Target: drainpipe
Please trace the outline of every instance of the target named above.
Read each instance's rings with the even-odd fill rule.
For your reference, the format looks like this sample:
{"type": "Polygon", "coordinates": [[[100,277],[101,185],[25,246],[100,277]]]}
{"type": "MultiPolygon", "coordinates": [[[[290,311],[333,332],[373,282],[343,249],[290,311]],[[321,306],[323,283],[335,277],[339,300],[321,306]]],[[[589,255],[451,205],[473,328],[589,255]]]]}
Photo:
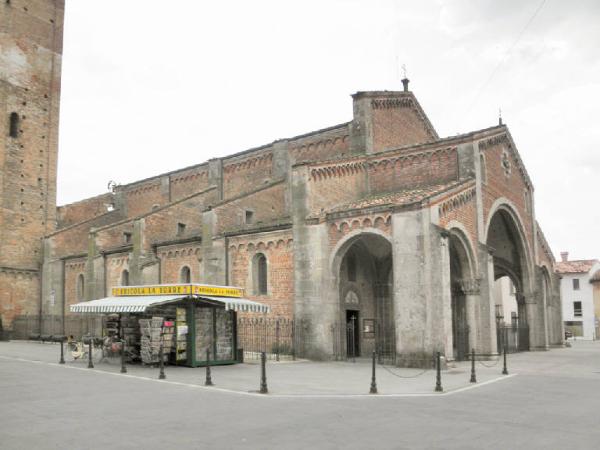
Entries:
{"type": "Polygon", "coordinates": [[[229,239],[226,235],[224,239],[225,247],[225,285],[229,287],[229,254],[228,245],[229,239]]]}
{"type": "Polygon", "coordinates": [[[65,335],[65,329],[66,331],[65,322],[65,311],[66,307],[65,288],[65,272],[66,264],[64,259],[62,259],[61,283],[62,308],[62,335],[65,335]]]}

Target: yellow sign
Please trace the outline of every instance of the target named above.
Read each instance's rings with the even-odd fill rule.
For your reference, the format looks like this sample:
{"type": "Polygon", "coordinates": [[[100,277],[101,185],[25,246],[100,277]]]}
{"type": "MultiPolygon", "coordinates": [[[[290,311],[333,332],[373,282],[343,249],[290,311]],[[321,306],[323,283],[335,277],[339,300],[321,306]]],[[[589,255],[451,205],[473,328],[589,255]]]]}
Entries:
{"type": "Polygon", "coordinates": [[[116,287],[112,287],[112,296],[137,296],[160,295],[204,295],[213,296],[234,297],[238,298],[243,296],[243,290],[235,287],[228,287],[204,285],[192,284],[187,284],[183,285],[158,285],[138,286],[116,287]]]}

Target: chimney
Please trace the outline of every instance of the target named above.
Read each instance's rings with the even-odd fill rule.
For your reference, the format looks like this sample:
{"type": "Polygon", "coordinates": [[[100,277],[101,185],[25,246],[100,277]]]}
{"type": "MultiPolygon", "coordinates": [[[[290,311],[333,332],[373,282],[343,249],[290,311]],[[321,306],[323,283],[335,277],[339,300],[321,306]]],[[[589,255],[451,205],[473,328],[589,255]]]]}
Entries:
{"type": "Polygon", "coordinates": [[[408,89],[409,79],[405,77],[401,81],[403,85],[403,88],[404,92],[408,92],[408,89]]]}
{"type": "Polygon", "coordinates": [[[569,253],[567,252],[562,252],[560,253],[562,262],[566,262],[568,261],[568,257],[569,253]]]}

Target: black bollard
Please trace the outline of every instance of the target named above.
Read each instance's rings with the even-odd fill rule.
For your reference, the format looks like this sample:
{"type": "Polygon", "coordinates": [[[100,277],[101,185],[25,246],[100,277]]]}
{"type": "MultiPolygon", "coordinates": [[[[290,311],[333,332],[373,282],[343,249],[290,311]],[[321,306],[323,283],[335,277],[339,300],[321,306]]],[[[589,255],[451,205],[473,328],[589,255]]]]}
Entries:
{"type": "Polygon", "coordinates": [[[260,388],[259,392],[262,394],[267,394],[268,392],[266,373],[266,354],[265,352],[261,352],[261,373],[260,388]]]}
{"type": "Polygon", "coordinates": [[[442,392],[443,390],[441,382],[441,356],[440,352],[437,352],[436,357],[436,381],[435,392],[442,392]]]}
{"type": "Polygon", "coordinates": [[[159,369],[160,367],[159,375],[159,379],[165,379],[166,377],[164,370],[164,365],[163,348],[163,344],[162,339],[160,344],[159,351],[159,369]]]}
{"type": "Polygon", "coordinates": [[[376,378],[376,358],[377,356],[375,351],[373,351],[372,356],[372,377],[370,389],[370,394],[376,394],[378,393],[377,389],[376,378]]]}
{"type": "Polygon", "coordinates": [[[125,349],[126,341],[123,339],[121,342],[121,366],[120,373],[127,373],[127,370],[125,362],[125,349]]]}
{"type": "Polygon", "coordinates": [[[475,368],[475,351],[476,350],[472,349],[471,354],[471,376],[470,381],[471,383],[475,383],[477,382],[475,368]]]}
{"type": "Polygon", "coordinates": [[[93,356],[93,339],[90,335],[90,337],[88,345],[88,368],[94,368],[93,361],[92,362],[93,356]]]}
{"type": "Polygon", "coordinates": [[[64,355],[64,342],[61,338],[60,345],[60,350],[61,348],[59,364],[65,364],[64,355]]]}
{"type": "Polygon", "coordinates": [[[212,386],[213,384],[211,376],[210,361],[210,350],[211,349],[207,348],[206,353],[206,373],[205,386],[212,386]]]}
{"type": "Polygon", "coordinates": [[[507,366],[507,360],[506,349],[506,345],[503,345],[503,367],[502,374],[504,375],[508,375],[507,366]]]}

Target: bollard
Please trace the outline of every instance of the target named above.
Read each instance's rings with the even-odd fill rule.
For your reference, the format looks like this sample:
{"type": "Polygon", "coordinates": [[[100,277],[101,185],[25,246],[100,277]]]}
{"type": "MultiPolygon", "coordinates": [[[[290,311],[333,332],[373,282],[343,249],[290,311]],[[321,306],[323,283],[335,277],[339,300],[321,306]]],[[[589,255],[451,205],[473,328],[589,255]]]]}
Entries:
{"type": "Polygon", "coordinates": [[[477,382],[475,368],[475,351],[476,350],[472,349],[471,354],[471,376],[470,381],[471,383],[475,383],[477,382]]]}
{"type": "Polygon", "coordinates": [[[260,388],[259,392],[262,394],[267,394],[268,392],[267,382],[266,375],[266,354],[265,352],[261,352],[261,373],[260,388]]]}
{"type": "Polygon", "coordinates": [[[164,365],[163,348],[163,344],[162,339],[160,344],[159,351],[159,369],[160,367],[159,375],[159,379],[165,379],[166,377],[164,370],[164,365]]]}
{"type": "Polygon", "coordinates": [[[60,342],[60,350],[61,348],[59,364],[65,364],[64,355],[64,342],[62,339],[60,342]]]}
{"type": "Polygon", "coordinates": [[[120,373],[127,373],[127,370],[125,362],[125,348],[126,342],[123,338],[123,340],[121,340],[121,366],[120,373]]]}
{"type": "Polygon", "coordinates": [[[205,386],[212,386],[213,384],[211,377],[210,360],[210,350],[211,349],[207,348],[206,353],[206,373],[205,386]]]}
{"type": "Polygon", "coordinates": [[[507,360],[506,349],[506,345],[503,345],[503,367],[502,374],[504,375],[508,375],[507,366],[507,360]]]}
{"type": "Polygon", "coordinates": [[[92,362],[93,356],[93,339],[90,337],[88,345],[89,345],[88,356],[88,368],[94,368],[93,361],[92,362]]]}
{"type": "Polygon", "coordinates": [[[376,394],[378,393],[377,389],[376,378],[376,351],[373,351],[372,356],[372,377],[370,389],[370,394],[376,394]]]}
{"type": "Polygon", "coordinates": [[[437,352],[436,357],[436,381],[435,392],[442,392],[443,390],[441,382],[441,356],[440,352],[437,352]]]}

